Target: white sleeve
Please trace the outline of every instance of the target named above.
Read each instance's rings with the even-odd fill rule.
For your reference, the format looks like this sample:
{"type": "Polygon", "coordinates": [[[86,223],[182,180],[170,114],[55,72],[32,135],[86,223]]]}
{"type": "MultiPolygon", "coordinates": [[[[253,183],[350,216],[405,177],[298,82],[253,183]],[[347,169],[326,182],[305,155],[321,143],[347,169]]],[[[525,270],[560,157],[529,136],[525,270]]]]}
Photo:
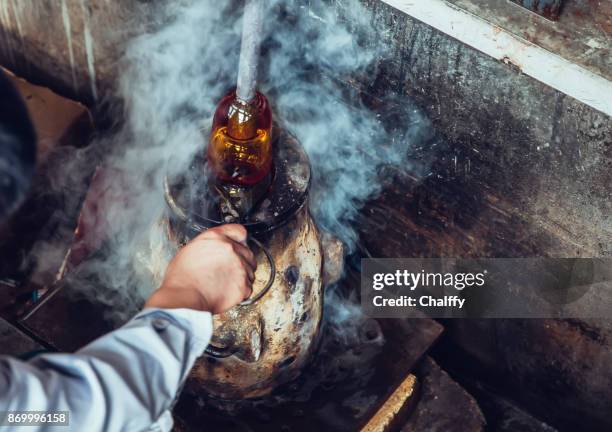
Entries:
{"type": "MultiPolygon", "coordinates": [[[[74,431],[165,431],[171,429],[172,421],[170,413],[177,395],[196,359],[201,355],[208,344],[212,333],[212,318],[209,313],[185,309],[145,309],[124,326],[94,341],[74,354],[46,354],[38,356],[26,363],[9,357],[0,357],[0,411],[69,411],[70,427],[60,429],[74,431]]],[[[43,431],[45,427],[27,427],[28,431],[43,431]]]]}

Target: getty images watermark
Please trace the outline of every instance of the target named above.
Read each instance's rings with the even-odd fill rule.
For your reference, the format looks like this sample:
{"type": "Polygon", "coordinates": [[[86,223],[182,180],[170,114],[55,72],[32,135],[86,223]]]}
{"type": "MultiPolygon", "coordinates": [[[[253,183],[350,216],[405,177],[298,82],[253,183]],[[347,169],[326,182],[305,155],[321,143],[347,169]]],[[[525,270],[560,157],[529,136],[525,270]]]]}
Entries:
{"type": "Polygon", "coordinates": [[[612,259],[598,258],[522,258],[515,259],[362,259],[361,297],[363,309],[369,316],[377,318],[427,317],[444,318],[612,318],[612,259]]]}

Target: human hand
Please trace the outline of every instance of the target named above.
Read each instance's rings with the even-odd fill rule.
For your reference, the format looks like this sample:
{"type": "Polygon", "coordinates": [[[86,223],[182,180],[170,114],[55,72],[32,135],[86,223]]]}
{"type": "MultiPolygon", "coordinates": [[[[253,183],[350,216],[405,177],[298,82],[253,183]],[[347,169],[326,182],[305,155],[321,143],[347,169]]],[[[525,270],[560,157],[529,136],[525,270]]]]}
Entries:
{"type": "Polygon", "coordinates": [[[256,267],[256,261],[254,255],[246,245],[247,237],[247,230],[242,225],[228,224],[206,230],[180,250],[170,263],[161,286],[146,302],[145,307],[168,308],[187,308],[206,311],[216,314],[225,312],[250,296],[256,267]]]}

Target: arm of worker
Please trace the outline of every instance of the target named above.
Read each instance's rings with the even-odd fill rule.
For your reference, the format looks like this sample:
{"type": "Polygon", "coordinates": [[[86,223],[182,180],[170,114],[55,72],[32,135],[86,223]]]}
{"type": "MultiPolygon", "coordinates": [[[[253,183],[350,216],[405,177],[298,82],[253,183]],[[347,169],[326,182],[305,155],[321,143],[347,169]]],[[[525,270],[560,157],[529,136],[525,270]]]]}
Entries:
{"type": "Polygon", "coordinates": [[[176,395],[196,359],[204,351],[212,332],[211,313],[185,309],[174,309],[170,310],[147,308],[124,326],[100,338],[74,354],[51,354],[39,355],[27,363],[11,358],[1,358],[0,363],[1,410],[54,412],[69,411],[70,431],[142,431],[151,429],[154,424],[160,430],[169,430],[172,423],[169,411],[176,395]]]}
{"type": "Polygon", "coordinates": [[[206,232],[184,247],[170,263],[161,287],[147,300],[144,310],[124,326],[98,339],[74,354],[45,354],[27,362],[5,357],[0,358],[0,410],[70,411],[70,431],[121,431],[170,430],[172,423],[170,412],[179,391],[195,361],[203,352],[212,334],[212,314],[224,312],[250,295],[255,267],[255,258],[246,245],[246,232],[239,225],[227,225],[206,232]]]}

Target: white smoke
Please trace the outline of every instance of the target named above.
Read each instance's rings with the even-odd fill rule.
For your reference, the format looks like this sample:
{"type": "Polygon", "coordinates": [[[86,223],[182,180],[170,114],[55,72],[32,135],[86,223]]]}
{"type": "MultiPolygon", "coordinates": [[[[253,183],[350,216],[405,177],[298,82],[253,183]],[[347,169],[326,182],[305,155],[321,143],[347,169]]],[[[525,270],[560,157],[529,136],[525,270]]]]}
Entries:
{"type": "MultiPolygon", "coordinates": [[[[105,214],[105,223],[119,230],[106,244],[105,252],[86,261],[74,275],[82,292],[94,292],[100,301],[115,305],[120,297],[127,309],[134,309],[154,287],[138,268],[137,252],[151,236],[164,207],[161,179],[167,172],[174,173],[185,169],[195,153],[204,151],[205,140],[216,103],[236,82],[241,30],[240,14],[235,3],[209,0],[176,0],[162,5],[152,30],[133,39],[128,44],[120,66],[119,98],[124,102],[123,122],[119,131],[110,138],[114,151],[104,163],[128,174],[130,197],[127,201],[118,197],[105,214]],[[95,289],[97,283],[109,287],[104,293],[95,289]]],[[[259,90],[268,96],[277,119],[300,140],[310,157],[314,175],[310,198],[310,206],[317,222],[352,248],[357,240],[354,222],[363,203],[379,191],[378,171],[381,166],[391,164],[407,169],[406,153],[415,143],[415,132],[428,125],[415,110],[406,125],[395,125],[392,133],[388,132],[378,116],[355,98],[346,99],[345,90],[334,77],[346,78],[366,73],[385,52],[380,31],[373,26],[370,14],[357,0],[344,1],[341,9],[320,1],[270,0],[266,6],[259,90]]]]}
{"type": "MultiPolygon", "coordinates": [[[[311,159],[314,175],[310,204],[318,223],[352,247],[357,238],[352,222],[364,201],[378,190],[377,169],[384,164],[406,164],[406,152],[414,144],[408,140],[393,139],[375,114],[353,98],[347,105],[342,94],[343,89],[325,74],[346,77],[362,73],[384,54],[384,46],[367,10],[357,0],[349,1],[342,9],[345,15],[340,18],[336,9],[324,2],[302,2],[294,0],[267,1],[264,25],[264,51],[259,88],[270,98],[276,116],[302,143],[311,159]]],[[[124,59],[126,67],[121,80],[121,98],[126,101],[126,116],[132,141],[138,143],[122,156],[122,165],[129,170],[139,166],[145,173],[160,173],[171,160],[175,169],[183,169],[196,151],[203,151],[202,129],[207,130],[217,100],[236,83],[241,24],[230,3],[225,10],[217,1],[183,1],[170,3],[162,13],[167,24],[155,33],[142,35],[131,42],[124,59]]],[[[423,127],[423,119],[415,112],[402,136],[411,136],[414,129],[423,127]]]]}

